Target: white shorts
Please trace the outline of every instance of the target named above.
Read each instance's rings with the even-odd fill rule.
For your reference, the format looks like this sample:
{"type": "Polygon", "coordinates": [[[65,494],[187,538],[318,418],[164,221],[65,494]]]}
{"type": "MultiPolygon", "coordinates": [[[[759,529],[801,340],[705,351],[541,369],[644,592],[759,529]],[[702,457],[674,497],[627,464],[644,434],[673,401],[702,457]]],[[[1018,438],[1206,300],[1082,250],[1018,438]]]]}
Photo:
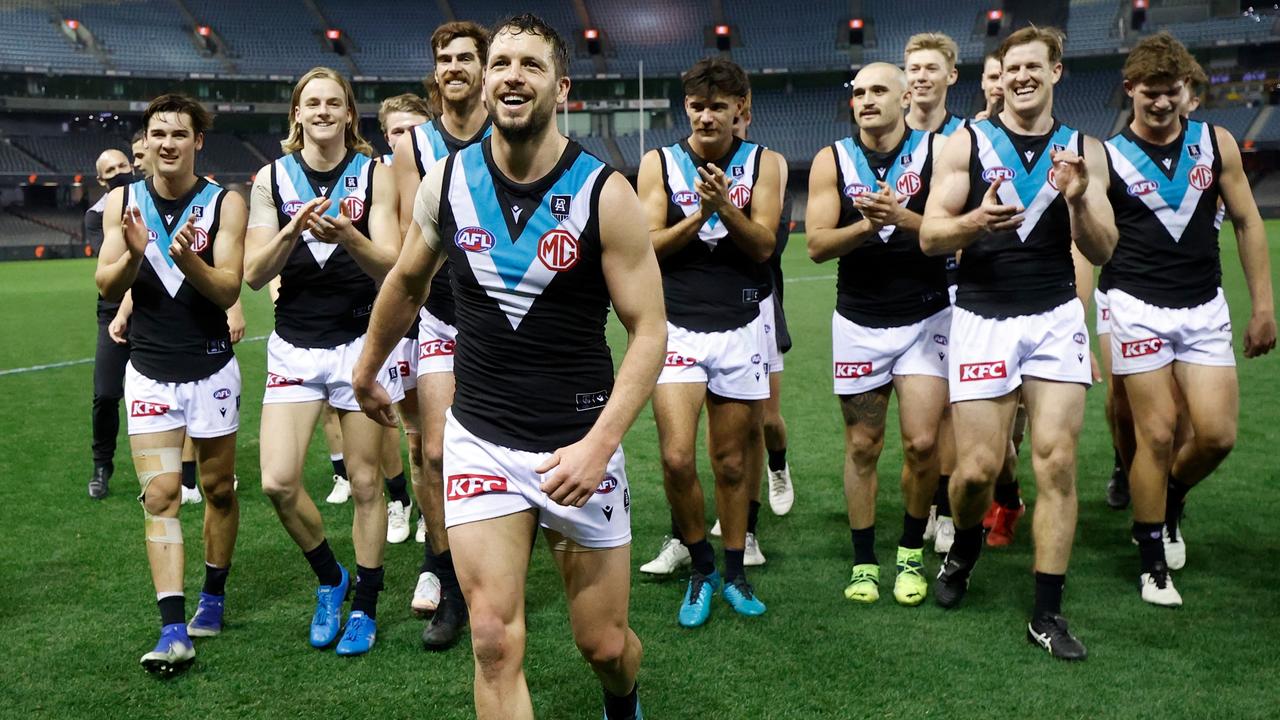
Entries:
{"type": "Polygon", "coordinates": [[[657,384],[674,383],[704,383],[710,393],[726,398],[740,400],[762,400],[770,397],[768,343],[764,328],[765,321],[762,313],[746,325],[729,331],[704,333],[692,331],[667,323],[668,338],[665,364],[657,380],[657,384]]]}
{"type": "Polygon", "coordinates": [[[396,358],[397,375],[406,394],[416,388],[416,382],[419,353],[418,341],[412,338],[402,338],[393,352],[393,357],[396,358]]]}
{"type": "Polygon", "coordinates": [[[622,546],[630,543],[630,498],[623,451],[620,446],[611,456],[600,484],[586,505],[580,508],[561,505],[551,500],[541,489],[541,484],[554,470],[545,475],[534,472],[551,454],[522,451],[495,445],[472,434],[447,411],[443,454],[445,526],[449,527],[501,517],[533,509],[537,511],[539,526],[558,533],[583,547],[604,549],[622,546]]]}
{"type": "MultiPolygon", "coordinates": [[[[353,369],[363,348],[365,336],[360,336],[344,345],[332,348],[300,348],[289,343],[273,332],[268,341],[267,378],[263,404],[307,402],[326,399],[334,409],[349,411],[360,411],[351,385],[353,369]]],[[[394,349],[378,374],[378,381],[386,390],[393,403],[401,401],[405,394],[399,379],[397,354],[394,349]]]]}
{"type": "Polygon", "coordinates": [[[766,338],[766,346],[768,350],[768,370],[770,374],[784,372],[784,362],[783,355],[779,346],[778,338],[775,328],[776,314],[775,310],[776,294],[771,294],[759,303],[761,316],[764,320],[764,330],[766,338]]]}
{"type": "Polygon", "coordinates": [[[1088,342],[1083,306],[1074,298],[1054,308],[1038,314],[998,319],[986,318],[959,307],[953,309],[950,339],[952,349],[949,364],[950,400],[954,402],[1001,397],[1018,388],[1024,377],[1091,385],[1091,373],[1088,342]]]}
{"type": "Polygon", "coordinates": [[[855,395],[870,391],[890,383],[894,376],[923,375],[947,378],[947,357],[952,308],[948,307],[923,320],[901,327],[875,328],[858,325],[836,312],[832,316],[832,334],[834,389],[836,395],[855,395]]]}
{"type": "Polygon", "coordinates": [[[1095,289],[1094,292],[1094,302],[1096,310],[1095,315],[1095,324],[1096,334],[1100,337],[1111,333],[1111,323],[1110,302],[1107,294],[1095,289]]]}
{"type": "Polygon", "coordinates": [[[175,383],[157,381],[146,376],[135,369],[130,361],[125,367],[124,399],[128,411],[128,435],[136,435],[163,432],[185,427],[188,437],[199,439],[220,437],[237,432],[238,428],[241,391],[241,375],[237,360],[233,357],[226,365],[208,377],[191,382],[175,383]]]}
{"type": "Polygon", "coordinates": [[[452,374],[454,367],[454,350],[456,343],[457,330],[454,326],[446,323],[424,309],[420,313],[416,372],[418,376],[434,373],[447,372],[452,374]]]}
{"type": "Polygon", "coordinates": [[[1111,348],[1113,373],[1119,375],[1135,374],[1159,369],[1175,361],[1200,365],[1228,367],[1235,366],[1229,310],[1223,291],[1219,288],[1215,297],[1207,303],[1192,308],[1165,308],[1149,304],[1116,288],[1109,291],[1112,314],[1111,348]]]}

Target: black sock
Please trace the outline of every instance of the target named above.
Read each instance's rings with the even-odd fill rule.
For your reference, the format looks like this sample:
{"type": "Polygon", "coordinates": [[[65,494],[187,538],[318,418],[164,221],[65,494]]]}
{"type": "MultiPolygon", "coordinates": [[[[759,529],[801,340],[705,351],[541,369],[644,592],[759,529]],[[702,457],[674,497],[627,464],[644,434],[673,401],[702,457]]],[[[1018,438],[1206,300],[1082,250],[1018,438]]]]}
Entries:
{"type": "Polygon", "coordinates": [[[918,549],[923,548],[924,542],[923,537],[927,523],[927,518],[916,518],[904,512],[903,531],[899,542],[899,546],[909,549],[918,549]]]}
{"type": "Polygon", "coordinates": [[[1007,509],[1015,510],[1021,506],[1022,502],[1020,496],[1019,486],[1015,478],[1014,482],[1000,484],[996,484],[994,493],[996,502],[1001,506],[1007,509]]]}
{"type": "Polygon", "coordinates": [[[935,493],[934,504],[937,508],[937,515],[950,517],[952,511],[949,496],[949,475],[940,475],[937,490],[935,493]]]}
{"type": "Polygon", "coordinates": [[[1127,475],[1119,449],[1115,447],[1114,452],[1114,463],[1113,472],[1118,473],[1121,478],[1127,479],[1127,475]]]}
{"type": "Polygon", "coordinates": [[[681,532],[673,511],[671,514],[671,537],[684,543],[684,538],[681,532]]]}
{"type": "Polygon", "coordinates": [[[977,561],[983,542],[983,527],[980,523],[972,528],[964,529],[957,528],[955,532],[954,541],[948,556],[965,561],[971,564],[977,561]]]}
{"type": "Polygon", "coordinates": [[[164,597],[157,600],[157,604],[160,612],[162,627],[167,625],[178,624],[185,624],[186,620],[185,613],[185,597],[181,594],[177,594],[164,597]]]}
{"type": "Polygon", "coordinates": [[[331,457],[331,462],[334,474],[346,478],[347,474],[344,458],[341,456],[335,459],[331,457]]]}
{"type": "Polygon", "coordinates": [[[875,527],[873,526],[863,529],[851,529],[851,535],[854,554],[854,564],[879,564],[874,550],[875,540],[875,527]]]}
{"type": "Polygon", "coordinates": [[[749,505],[747,524],[747,532],[752,534],[756,533],[760,508],[762,503],[752,500],[749,505]]]}
{"type": "Polygon", "coordinates": [[[724,558],[725,570],[724,581],[728,583],[735,579],[745,576],[744,563],[744,550],[733,550],[726,548],[724,550],[724,558]]]}
{"type": "Polygon", "coordinates": [[[405,476],[403,472],[392,478],[386,478],[385,482],[391,502],[399,501],[406,508],[410,505],[411,501],[410,497],[407,491],[407,485],[405,476]]]}
{"type": "Polygon", "coordinates": [[[205,565],[206,572],[204,584],[202,589],[203,593],[210,595],[221,596],[225,595],[225,586],[229,571],[229,567],[223,568],[219,568],[207,563],[205,565]]]}
{"type": "Polygon", "coordinates": [[[692,566],[695,571],[703,575],[709,575],[715,572],[714,556],[714,552],[706,538],[691,545],[686,542],[684,542],[691,555],[692,566]]]}
{"type": "Polygon", "coordinates": [[[603,691],[605,715],[606,720],[634,720],[638,711],[638,697],[637,692],[638,684],[633,684],[632,690],[626,696],[616,696],[605,690],[603,691]]]}
{"type": "Polygon", "coordinates": [[[1166,504],[1166,518],[1165,523],[1171,539],[1176,539],[1179,525],[1182,516],[1186,498],[1192,487],[1183,484],[1178,481],[1170,474],[1168,480],[1166,504]]]}
{"type": "Polygon", "coordinates": [[[1140,523],[1135,521],[1132,526],[1132,537],[1138,543],[1141,572],[1145,573],[1151,572],[1157,562],[1164,563],[1165,558],[1161,523],[1140,523]]]}
{"type": "Polygon", "coordinates": [[[341,583],[342,576],[340,567],[333,552],[325,539],[314,549],[303,553],[310,564],[321,585],[335,586],[341,583]]]}
{"type": "Polygon", "coordinates": [[[786,467],[786,447],[776,451],[772,450],[767,450],[767,461],[768,469],[773,472],[783,471],[786,467]]]}
{"type": "Polygon", "coordinates": [[[419,572],[422,573],[429,572],[437,574],[435,556],[433,552],[430,539],[424,545],[424,557],[419,572]]]}
{"type": "Polygon", "coordinates": [[[376,619],[378,595],[383,590],[383,567],[367,568],[357,564],[357,577],[354,597],[351,607],[352,612],[361,611],[371,619],[376,619]]]}
{"type": "Polygon", "coordinates": [[[447,592],[456,594],[460,594],[460,589],[450,550],[433,557],[434,571],[440,580],[442,589],[442,593],[447,592]]]}
{"type": "Polygon", "coordinates": [[[1036,571],[1035,576],[1035,592],[1034,617],[1040,617],[1048,614],[1057,615],[1061,614],[1061,603],[1065,581],[1065,574],[1061,575],[1043,573],[1036,571]]]}
{"type": "Polygon", "coordinates": [[[188,489],[194,489],[197,485],[197,463],[194,461],[182,461],[181,479],[182,486],[188,489]]]}

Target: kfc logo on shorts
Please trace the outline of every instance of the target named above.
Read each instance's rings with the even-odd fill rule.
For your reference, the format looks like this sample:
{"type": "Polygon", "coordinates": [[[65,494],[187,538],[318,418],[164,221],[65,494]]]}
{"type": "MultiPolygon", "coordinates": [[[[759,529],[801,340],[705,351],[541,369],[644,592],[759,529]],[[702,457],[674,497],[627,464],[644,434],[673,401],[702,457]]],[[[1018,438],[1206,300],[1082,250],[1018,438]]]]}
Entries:
{"type": "Polygon", "coordinates": [[[1007,377],[1006,365],[1004,361],[966,364],[960,365],[960,381],[976,381],[1003,378],[1007,377]]]}
{"type": "Polygon", "coordinates": [[[1188,175],[1188,181],[1195,189],[1203,191],[1208,189],[1212,184],[1214,180],[1214,173],[1209,165],[1198,164],[1189,170],[1188,175]]]}
{"type": "Polygon", "coordinates": [[[292,378],[279,375],[268,371],[266,388],[277,388],[301,385],[303,384],[302,378],[292,378]]]}
{"type": "Polygon", "coordinates": [[[1015,174],[1013,170],[1007,167],[1001,166],[997,166],[985,170],[982,174],[982,179],[990,184],[997,179],[1004,181],[1009,181],[1013,179],[1015,174]]]}
{"type": "Polygon", "coordinates": [[[845,196],[852,199],[864,194],[871,192],[871,187],[861,183],[852,183],[845,186],[844,191],[845,196]]]}
{"type": "MultiPolygon", "coordinates": [[[[345,215],[353,221],[359,221],[364,217],[365,211],[365,203],[360,198],[352,197],[345,197],[340,202],[341,207],[345,215]]],[[[355,178],[347,178],[350,180],[355,180],[355,178]]]]}
{"type": "Polygon", "coordinates": [[[1086,343],[1086,336],[1082,333],[1077,332],[1073,336],[1073,341],[1077,343],[1082,345],[1086,343]]]}
{"type": "Polygon", "coordinates": [[[666,358],[664,365],[667,367],[688,367],[695,366],[698,361],[694,357],[683,355],[678,352],[672,351],[667,351],[666,358]]]}
{"type": "Polygon", "coordinates": [[[1159,186],[1157,182],[1153,180],[1145,179],[1129,185],[1126,192],[1131,196],[1136,197],[1140,197],[1156,191],[1159,186]]]}
{"type": "Polygon", "coordinates": [[[577,238],[564,229],[553,229],[544,234],[538,241],[538,256],[544,266],[553,271],[560,272],[567,271],[575,266],[579,258],[579,244],[577,238]]]}
{"type": "Polygon", "coordinates": [[[700,200],[700,196],[694,191],[685,190],[672,193],[671,199],[674,204],[685,207],[699,204],[700,200]]]}
{"type": "Polygon", "coordinates": [[[480,227],[471,226],[460,229],[455,235],[455,245],[464,251],[476,253],[489,251],[495,244],[493,235],[488,231],[480,227]]]}
{"type": "Polygon", "coordinates": [[[218,400],[225,400],[231,397],[231,392],[229,388],[220,388],[213,393],[213,397],[218,400]]]}
{"type": "Polygon", "coordinates": [[[729,189],[729,199],[737,208],[742,209],[750,202],[752,195],[751,188],[741,184],[736,184],[729,189]]]}
{"type": "Polygon", "coordinates": [[[191,250],[198,253],[202,252],[209,247],[209,237],[207,231],[201,228],[195,228],[192,241],[190,245],[191,250]]]}
{"type": "Polygon", "coordinates": [[[873,369],[873,364],[870,362],[839,362],[835,364],[835,378],[840,379],[853,379],[865,377],[871,374],[873,369]]]}
{"type": "Polygon", "coordinates": [[[1163,346],[1163,340],[1157,337],[1153,337],[1145,339],[1129,342],[1122,343],[1121,348],[1123,358],[1134,358],[1154,354],[1160,351],[1163,346]]]}
{"type": "Polygon", "coordinates": [[[614,492],[619,485],[618,480],[612,476],[606,476],[595,490],[596,494],[608,494],[614,492]]]}
{"type": "Polygon", "coordinates": [[[449,476],[447,480],[447,500],[453,501],[488,493],[507,491],[507,480],[499,476],[462,474],[449,476]]]}
{"type": "Polygon", "coordinates": [[[916,195],[922,188],[922,179],[917,173],[909,171],[900,176],[896,183],[896,189],[899,194],[910,197],[916,195]]]}
{"type": "Polygon", "coordinates": [[[420,343],[420,348],[419,359],[421,360],[433,357],[450,356],[454,354],[454,348],[457,341],[449,340],[434,339],[420,343]]]}
{"type": "Polygon", "coordinates": [[[299,200],[293,200],[285,203],[281,210],[286,214],[291,217],[295,216],[305,204],[299,200]]]}
{"type": "Polygon", "coordinates": [[[130,409],[130,417],[136,417],[161,416],[167,414],[171,408],[168,405],[135,400],[131,402],[130,409]]]}

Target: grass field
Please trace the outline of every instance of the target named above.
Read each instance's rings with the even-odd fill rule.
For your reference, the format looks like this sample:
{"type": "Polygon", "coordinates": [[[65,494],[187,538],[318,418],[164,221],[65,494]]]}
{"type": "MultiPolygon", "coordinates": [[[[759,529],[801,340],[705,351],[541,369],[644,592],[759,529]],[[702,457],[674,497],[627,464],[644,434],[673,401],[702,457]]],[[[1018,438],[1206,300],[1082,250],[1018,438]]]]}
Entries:
{"type": "MultiPolygon", "coordinates": [[[[930,602],[913,610],[892,601],[892,559],[901,517],[899,442],[890,431],[881,463],[880,549],[885,596],[876,606],[855,606],[841,596],[852,561],[841,487],[842,434],[837,403],[830,393],[829,319],[834,300],[834,265],[810,264],[798,236],[788,252],[786,304],[796,348],[787,356],[783,405],[791,433],[790,461],[797,487],[796,508],[784,519],[762,511],[761,537],[768,564],[751,575],[770,611],[760,619],[739,618],[717,599],[710,625],[691,633],[674,622],[683,584],[633,578],[631,620],[646,649],[640,680],[645,716],[656,719],[869,717],[1242,718],[1274,716],[1280,675],[1280,599],[1272,573],[1280,550],[1277,446],[1280,440],[1280,354],[1241,363],[1242,407],[1238,449],[1193,497],[1187,520],[1189,562],[1176,579],[1187,604],[1175,612],[1143,604],[1135,591],[1136,552],[1128,540],[1128,514],[1108,510],[1102,497],[1112,460],[1099,387],[1091,391],[1080,449],[1080,520],[1064,610],[1092,655],[1083,665],[1057,663],[1022,638],[1032,596],[1030,525],[1024,522],[1014,547],[985,553],[963,609],[946,613],[930,602]]],[[[463,718],[471,715],[471,662],[467,642],[446,654],[425,654],[418,643],[422,626],[407,610],[422,546],[411,543],[388,548],[378,645],[366,658],[346,659],[311,649],[305,640],[315,579],[260,490],[257,439],[266,345],[258,340],[236,348],[245,379],[239,451],[241,531],[228,592],[228,628],[221,637],[199,642],[197,664],[186,675],[164,683],[143,673],[137,658],[155,642],[158,620],[144,554],[135,480],[123,437],[110,497],[98,503],[88,499],[91,369],[88,364],[0,377],[0,718],[169,717],[463,718]]],[[[91,357],[95,332],[92,261],[0,263],[0,300],[6,307],[0,370],[91,357]]],[[[599,688],[571,642],[562,595],[547,552],[539,549],[529,583],[527,674],[540,718],[599,718],[599,688]]],[[[633,497],[634,567],[651,558],[668,524],[652,417],[646,409],[626,440],[633,497]]],[[[1240,341],[1249,306],[1231,232],[1223,234],[1224,279],[1240,341]]],[[[201,578],[200,506],[183,508],[189,598],[196,596],[201,578]]],[[[321,505],[330,541],[351,568],[350,507],[321,505]]],[[[267,298],[245,290],[250,337],[268,334],[272,322],[267,298]]],[[[328,460],[317,440],[307,466],[308,488],[319,499],[329,488],[328,460]]],[[[1269,224],[1274,267],[1280,267],[1280,221],[1269,224]]],[[[1034,504],[1029,464],[1023,460],[1024,492],[1034,504]]],[[[614,326],[611,337],[619,354],[622,338],[614,326]]]]}

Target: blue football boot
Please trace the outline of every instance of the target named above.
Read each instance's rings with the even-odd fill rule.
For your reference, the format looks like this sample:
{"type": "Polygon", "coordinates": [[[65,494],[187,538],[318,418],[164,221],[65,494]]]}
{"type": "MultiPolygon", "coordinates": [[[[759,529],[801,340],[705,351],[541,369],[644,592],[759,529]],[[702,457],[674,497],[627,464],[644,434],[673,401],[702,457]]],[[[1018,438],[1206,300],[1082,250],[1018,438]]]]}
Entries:
{"type": "Polygon", "coordinates": [[[339,656],[353,656],[367,653],[374,645],[376,638],[376,621],[361,611],[353,611],[349,616],[345,631],[335,650],[339,656]]]}
{"type": "Polygon", "coordinates": [[[150,673],[163,676],[171,676],[185,670],[195,659],[195,650],[186,630],[186,626],[180,622],[163,626],[159,640],[154,649],[143,656],[140,662],[144,669],[150,673]]]}
{"type": "Polygon", "coordinates": [[[724,585],[722,593],[724,598],[733,609],[739,614],[750,617],[760,616],[765,613],[766,607],[755,595],[753,586],[747,581],[745,576],[740,576],[724,585]]]}
{"type": "Polygon", "coordinates": [[[721,584],[720,575],[714,571],[708,575],[703,575],[695,570],[690,577],[689,584],[678,614],[678,620],[680,625],[687,628],[699,627],[708,621],[711,610],[712,597],[721,584]]]}
{"type": "Polygon", "coordinates": [[[225,596],[208,594],[201,592],[198,606],[192,618],[186,626],[188,635],[192,637],[211,637],[219,635],[222,629],[225,596]]]}
{"type": "Polygon", "coordinates": [[[338,585],[321,585],[316,589],[317,603],[310,627],[310,644],[317,648],[325,648],[334,642],[338,637],[341,627],[342,607],[350,586],[350,576],[347,570],[339,564],[342,579],[338,585]]]}

